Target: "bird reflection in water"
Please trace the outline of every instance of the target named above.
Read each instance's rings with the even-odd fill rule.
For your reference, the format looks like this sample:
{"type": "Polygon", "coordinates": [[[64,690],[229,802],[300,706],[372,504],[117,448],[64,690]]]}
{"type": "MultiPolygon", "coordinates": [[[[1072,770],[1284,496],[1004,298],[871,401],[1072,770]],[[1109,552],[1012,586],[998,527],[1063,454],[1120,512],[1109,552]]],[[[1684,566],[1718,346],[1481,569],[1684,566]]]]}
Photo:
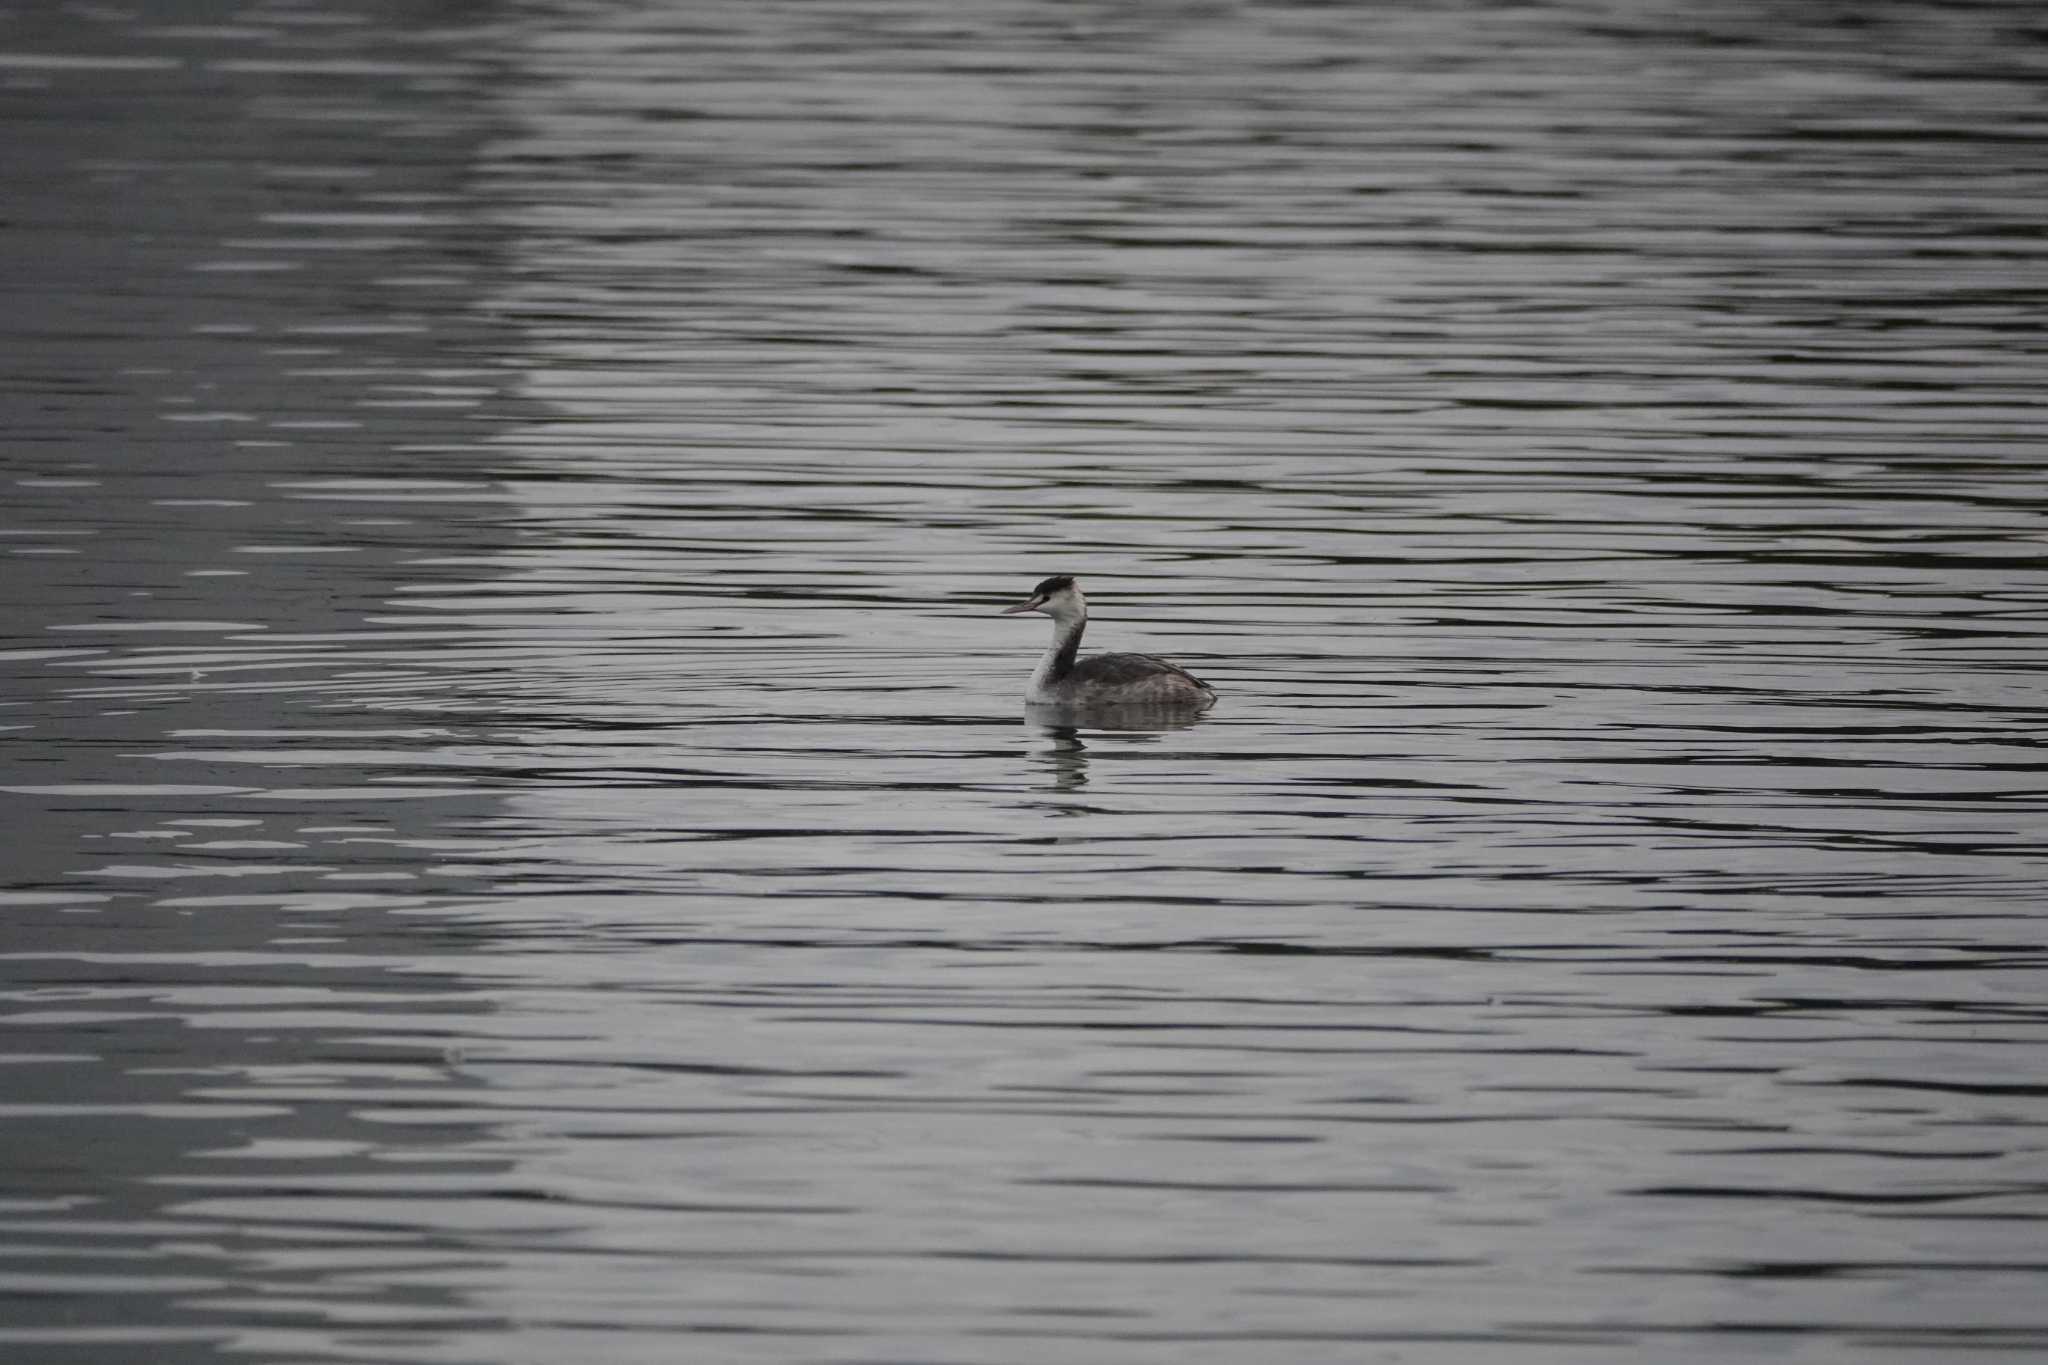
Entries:
{"type": "MultiPolygon", "coordinates": [[[[1116,707],[1106,708],[1074,708],[1031,705],[1026,707],[1025,726],[1043,742],[1034,746],[1034,759],[1050,776],[1049,790],[1067,792],[1083,788],[1089,781],[1090,753],[1087,735],[1115,735],[1139,743],[1157,743],[1166,732],[1189,729],[1203,722],[1204,713],[1175,708],[1116,707]]],[[[1062,813],[1085,814],[1082,807],[1061,807],[1062,813]]]]}

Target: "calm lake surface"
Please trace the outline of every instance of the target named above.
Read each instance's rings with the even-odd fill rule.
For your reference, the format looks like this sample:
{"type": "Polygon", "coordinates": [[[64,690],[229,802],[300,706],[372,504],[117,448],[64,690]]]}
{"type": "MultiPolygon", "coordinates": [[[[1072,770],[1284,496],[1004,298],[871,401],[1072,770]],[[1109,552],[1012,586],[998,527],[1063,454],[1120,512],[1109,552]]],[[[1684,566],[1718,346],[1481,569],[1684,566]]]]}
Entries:
{"type": "Polygon", "coordinates": [[[1,377],[0,1355],[13,1362],[939,1365],[2043,1360],[2048,1345],[2048,167],[2048,24],[2026,3],[1369,5],[972,0],[446,3],[174,0],[1,15],[1,377]],[[1050,573],[1080,574],[1096,608],[1090,646],[1167,654],[1223,693],[1195,723],[1050,724],[1020,706],[1047,624],[993,615],[1050,573]]]}

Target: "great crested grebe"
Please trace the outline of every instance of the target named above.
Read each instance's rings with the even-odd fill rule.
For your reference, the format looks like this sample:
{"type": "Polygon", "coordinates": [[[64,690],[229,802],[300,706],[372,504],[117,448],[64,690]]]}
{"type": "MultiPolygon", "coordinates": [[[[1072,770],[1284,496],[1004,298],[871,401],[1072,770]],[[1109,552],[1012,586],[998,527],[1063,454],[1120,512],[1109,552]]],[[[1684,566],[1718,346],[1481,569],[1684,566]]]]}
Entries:
{"type": "Polygon", "coordinates": [[[1087,603],[1074,577],[1062,575],[1043,579],[1025,602],[1004,609],[1001,614],[1041,612],[1054,619],[1052,644],[1032,675],[1026,695],[1026,703],[1070,707],[1117,706],[1206,710],[1217,700],[1214,690],[1176,665],[1147,654],[1113,653],[1076,660],[1087,617],[1087,603]]]}

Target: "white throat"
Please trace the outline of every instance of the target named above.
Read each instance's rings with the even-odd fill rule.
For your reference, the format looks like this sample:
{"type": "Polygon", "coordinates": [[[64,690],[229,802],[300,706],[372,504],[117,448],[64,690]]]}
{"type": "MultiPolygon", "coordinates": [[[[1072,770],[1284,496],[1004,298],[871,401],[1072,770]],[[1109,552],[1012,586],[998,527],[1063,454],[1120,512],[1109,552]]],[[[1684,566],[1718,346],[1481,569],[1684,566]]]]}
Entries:
{"type": "Polygon", "coordinates": [[[1054,620],[1052,640],[1031,678],[1027,693],[1027,701],[1046,701],[1054,699],[1056,686],[1073,668],[1087,619],[1086,601],[1077,587],[1050,599],[1040,610],[1054,620]]]}

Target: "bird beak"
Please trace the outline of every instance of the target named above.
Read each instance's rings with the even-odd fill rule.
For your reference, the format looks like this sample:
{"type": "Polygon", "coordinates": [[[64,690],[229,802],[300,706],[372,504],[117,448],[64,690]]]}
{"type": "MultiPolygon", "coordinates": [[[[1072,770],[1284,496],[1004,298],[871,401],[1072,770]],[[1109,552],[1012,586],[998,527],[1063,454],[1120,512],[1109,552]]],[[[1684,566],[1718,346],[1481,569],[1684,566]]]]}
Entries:
{"type": "Polygon", "coordinates": [[[1013,606],[1002,609],[998,614],[1016,614],[1034,611],[1042,604],[1042,599],[1034,598],[1013,606]]]}

